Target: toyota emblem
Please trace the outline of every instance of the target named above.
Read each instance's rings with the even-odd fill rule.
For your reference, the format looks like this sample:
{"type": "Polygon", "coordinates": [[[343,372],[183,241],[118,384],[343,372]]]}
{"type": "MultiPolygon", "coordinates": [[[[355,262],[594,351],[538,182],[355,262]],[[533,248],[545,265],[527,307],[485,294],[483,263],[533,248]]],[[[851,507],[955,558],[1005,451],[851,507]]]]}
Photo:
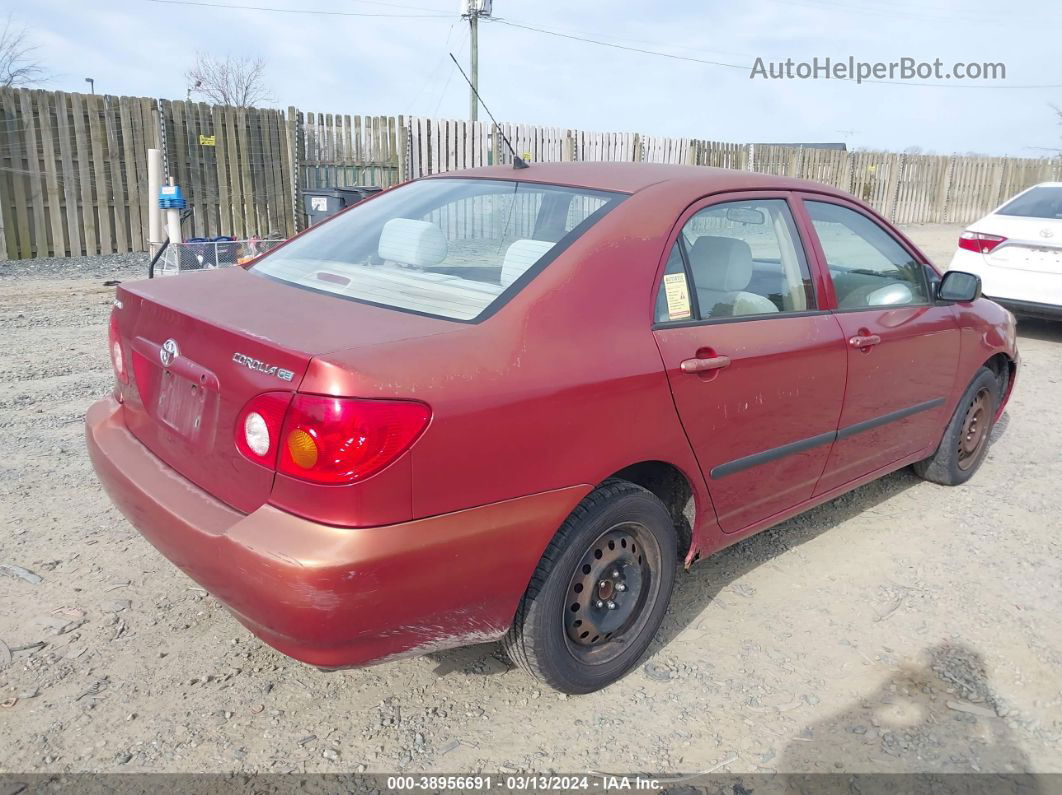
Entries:
{"type": "Polygon", "coordinates": [[[163,343],[160,349],[160,360],[163,366],[168,368],[171,364],[179,355],[178,345],[174,339],[170,338],[163,343]]]}
{"type": "Polygon", "coordinates": [[[1054,233],[1050,228],[1044,228],[1040,230],[1040,236],[1044,238],[1051,238],[1054,233]]]}

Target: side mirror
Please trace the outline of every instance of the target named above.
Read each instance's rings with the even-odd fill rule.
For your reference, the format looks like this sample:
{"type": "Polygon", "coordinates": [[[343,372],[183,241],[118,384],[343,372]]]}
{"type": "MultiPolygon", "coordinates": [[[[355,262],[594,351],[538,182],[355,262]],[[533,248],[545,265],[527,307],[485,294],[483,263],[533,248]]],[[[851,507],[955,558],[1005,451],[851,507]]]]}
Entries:
{"type": "Polygon", "coordinates": [[[964,271],[948,271],[943,276],[937,287],[937,299],[946,302],[971,302],[982,296],[982,284],[979,276],[964,271]]]}

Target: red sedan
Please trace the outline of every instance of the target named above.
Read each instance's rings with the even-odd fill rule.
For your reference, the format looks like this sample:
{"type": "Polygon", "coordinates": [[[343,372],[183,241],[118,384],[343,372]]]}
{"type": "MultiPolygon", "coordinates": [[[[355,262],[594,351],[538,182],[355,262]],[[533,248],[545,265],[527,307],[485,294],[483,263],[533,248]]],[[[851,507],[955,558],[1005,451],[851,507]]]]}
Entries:
{"type": "Polygon", "coordinates": [[[955,270],[942,276],[907,239],[866,206],[838,190],[794,179],[696,167],[588,163],[486,168],[422,179],[380,194],[315,227],[248,266],[120,285],[109,329],[116,389],[87,412],[88,449],[99,477],[121,511],[163,554],[228,606],[252,632],[287,655],[329,669],[501,638],[512,660],[557,689],[576,694],[606,686],[638,663],[665,614],[677,568],[905,465],[938,484],[962,484],[978,469],[1019,364],[1013,315],[980,295],[978,278],[955,270]]]}

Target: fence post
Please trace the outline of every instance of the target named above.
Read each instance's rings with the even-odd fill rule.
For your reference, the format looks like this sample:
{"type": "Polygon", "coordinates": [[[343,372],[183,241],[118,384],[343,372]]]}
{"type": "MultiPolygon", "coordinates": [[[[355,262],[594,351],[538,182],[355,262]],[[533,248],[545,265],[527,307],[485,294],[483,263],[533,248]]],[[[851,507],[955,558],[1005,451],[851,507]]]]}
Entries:
{"type": "Polygon", "coordinates": [[[898,196],[898,188],[900,180],[900,173],[902,170],[906,156],[902,154],[898,156],[894,155],[890,158],[891,160],[885,194],[883,198],[883,206],[879,209],[888,220],[893,221],[895,217],[896,207],[898,196]]]}
{"type": "MultiPolygon", "coordinates": [[[[397,182],[400,184],[408,180],[409,164],[410,132],[404,116],[399,115],[397,123],[398,151],[398,177],[397,182]]],[[[469,129],[469,135],[473,135],[471,126],[469,129]]]]}
{"type": "Polygon", "coordinates": [[[155,99],[153,115],[156,126],[157,143],[162,155],[162,176],[164,182],[170,175],[170,160],[168,150],[166,115],[165,110],[169,103],[165,100],[155,99]]]}
{"type": "Polygon", "coordinates": [[[302,115],[294,106],[289,106],[286,119],[286,144],[289,156],[288,160],[290,165],[289,184],[292,200],[293,229],[295,233],[302,230],[302,216],[300,198],[300,188],[302,115]]]}
{"type": "Polygon", "coordinates": [[[1003,178],[1007,162],[1007,158],[994,158],[994,177],[992,187],[991,201],[989,203],[991,207],[995,207],[1000,204],[1008,197],[1000,195],[1003,182],[1003,178]]]}
{"type": "Polygon", "coordinates": [[[941,180],[941,184],[938,190],[937,205],[937,223],[946,223],[948,218],[948,212],[950,203],[952,182],[954,173],[955,160],[955,156],[951,156],[947,160],[944,173],[941,180]]]}

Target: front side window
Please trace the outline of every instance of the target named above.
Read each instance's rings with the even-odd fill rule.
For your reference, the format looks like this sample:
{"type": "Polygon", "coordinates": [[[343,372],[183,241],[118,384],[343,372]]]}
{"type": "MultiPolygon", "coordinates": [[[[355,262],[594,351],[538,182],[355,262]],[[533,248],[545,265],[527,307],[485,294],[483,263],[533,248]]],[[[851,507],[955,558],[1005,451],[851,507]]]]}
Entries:
{"type": "Polygon", "coordinates": [[[684,264],[692,284],[689,289],[690,313],[703,320],[808,311],[816,308],[816,298],[807,262],[786,201],[781,198],[720,203],[700,210],[686,222],[669,257],[656,308],[657,323],[688,319],[677,285],[686,283],[677,276],[684,264]]]}
{"type": "Polygon", "coordinates": [[[839,309],[846,310],[929,303],[929,295],[924,266],[916,261],[890,234],[867,216],[840,205],[815,201],[804,201],[823,250],[835,289],[839,309]]]}
{"type": "Polygon", "coordinates": [[[502,298],[523,275],[574,240],[623,198],[622,194],[515,181],[440,178],[411,182],[355,207],[261,259],[251,271],[295,285],[361,301],[455,320],[474,320],[502,298]]]}

